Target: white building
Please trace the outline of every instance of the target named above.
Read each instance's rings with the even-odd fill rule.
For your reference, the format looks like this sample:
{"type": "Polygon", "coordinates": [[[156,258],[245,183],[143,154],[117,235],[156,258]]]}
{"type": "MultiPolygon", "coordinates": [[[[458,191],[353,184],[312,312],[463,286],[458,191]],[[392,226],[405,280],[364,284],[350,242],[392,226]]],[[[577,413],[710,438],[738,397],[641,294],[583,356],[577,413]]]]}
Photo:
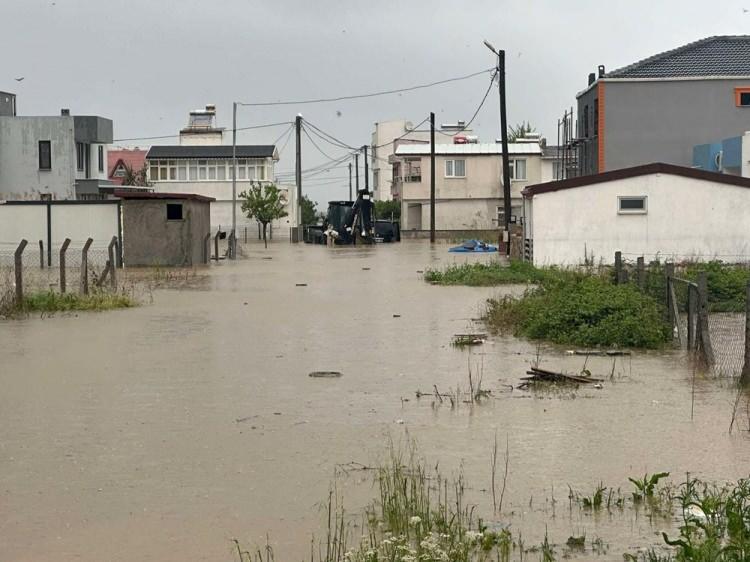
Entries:
{"type": "MultiPolygon", "coordinates": [[[[216,108],[212,105],[207,105],[205,110],[190,111],[189,125],[180,131],[180,145],[152,146],[146,156],[149,180],[156,192],[171,193],[190,193],[215,198],[211,206],[211,229],[232,230],[232,206],[233,146],[223,143],[224,130],[215,126],[216,108]]],[[[258,229],[255,219],[248,219],[241,211],[240,193],[259,183],[265,185],[272,183],[275,164],[279,158],[275,145],[236,145],[237,171],[237,237],[241,237],[246,226],[250,234],[258,229]]],[[[289,216],[274,224],[274,237],[278,234],[288,236],[290,226],[294,226],[296,204],[295,191],[279,187],[285,194],[288,202],[289,216]]]]}
{"type": "MultiPolygon", "coordinates": [[[[393,198],[392,190],[393,186],[393,171],[390,159],[395,152],[396,146],[410,143],[421,144],[428,144],[430,140],[429,124],[423,125],[421,129],[415,129],[412,122],[402,119],[376,122],[370,146],[370,165],[372,172],[372,191],[374,200],[389,200],[393,198]]],[[[464,121],[459,121],[455,124],[441,124],[436,131],[436,143],[452,142],[455,135],[471,136],[471,129],[465,129],[464,121]]]]}
{"type": "Polygon", "coordinates": [[[661,163],[646,165],[530,186],[524,190],[525,216],[524,235],[532,248],[532,260],[535,265],[578,265],[586,259],[611,263],[617,250],[626,257],[644,256],[647,261],[654,259],[697,259],[748,260],[750,256],[750,239],[747,228],[750,223],[750,179],[661,163]]]}
{"type": "MultiPolygon", "coordinates": [[[[497,229],[504,224],[504,212],[502,174],[502,145],[498,143],[478,144],[435,144],[436,162],[436,231],[464,231],[497,229]]],[[[430,146],[421,144],[398,144],[395,154],[392,158],[394,179],[393,197],[401,201],[401,232],[415,231],[415,235],[423,234],[429,230],[430,220],[430,146]]],[[[541,181],[541,149],[537,139],[530,142],[509,143],[511,186],[511,222],[520,223],[522,216],[522,199],[521,192],[524,187],[541,181]]]]}
{"type": "Polygon", "coordinates": [[[0,200],[28,200],[103,199],[114,189],[108,178],[107,161],[107,150],[113,139],[113,125],[111,120],[96,116],[74,116],[65,108],[59,116],[17,116],[16,111],[15,95],[0,92],[0,200]]]}

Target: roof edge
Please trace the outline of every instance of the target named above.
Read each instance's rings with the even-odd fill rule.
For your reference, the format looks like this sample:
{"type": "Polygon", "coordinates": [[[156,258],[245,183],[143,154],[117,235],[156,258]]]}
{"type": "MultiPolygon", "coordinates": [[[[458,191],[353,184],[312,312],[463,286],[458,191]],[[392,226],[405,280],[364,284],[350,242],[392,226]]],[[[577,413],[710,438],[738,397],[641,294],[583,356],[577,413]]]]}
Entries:
{"type": "Polygon", "coordinates": [[[523,198],[532,198],[536,195],[613,181],[660,173],[720,183],[727,185],[750,188],[750,178],[725,174],[670,164],[657,162],[633,167],[614,170],[602,173],[531,185],[525,188],[522,192],[523,198]]]}

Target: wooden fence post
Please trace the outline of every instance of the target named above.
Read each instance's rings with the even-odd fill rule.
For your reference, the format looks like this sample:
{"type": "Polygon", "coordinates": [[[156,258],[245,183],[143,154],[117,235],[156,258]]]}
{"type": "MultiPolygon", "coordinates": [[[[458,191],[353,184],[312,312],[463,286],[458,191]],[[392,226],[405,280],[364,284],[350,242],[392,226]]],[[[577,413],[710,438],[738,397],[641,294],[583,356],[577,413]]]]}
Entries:
{"type": "Polygon", "coordinates": [[[671,322],[673,318],[673,309],[675,305],[672,301],[672,279],[674,276],[674,263],[665,263],[664,269],[665,281],[665,301],[667,312],[667,319],[671,322]]]}
{"type": "Polygon", "coordinates": [[[44,248],[43,241],[39,239],[40,264],[40,269],[44,269],[44,248]]]}
{"type": "Polygon", "coordinates": [[[620,284],[622,280],[622,251],[615,251],[615,284],[620,284]]]}
{"type": "Polygon", "coordinates": [[[695,340],[696,342],[695,334],[696,294],[696,290],[693,284],[689,283],[687,291],[687,348],[689,352],[695,349],[695,340]]]}
{"type": "Polygon", "coordinates": [[[637,259],[637,282],[638,286],[641,290],[645,289],[646,284],[645,275],[645,262],[643,256],[639,256],[637,259]]]}
{"type": "Polygon", "coordinates": [[[699,309],[698,319],[699,331],[698,335],[700,347],[704,355],[704,358],[708,366],[714,365],[714,356],[710,339],[708,319],[708,300],[707,277],[706,272],[702,271],[698,273],[697,283],[699,296],[698,311],[699,309]]]}
{"type": "Polygon", "coordinates": [[[219,242],[220,230],[216,230],[218,231],[214,237],[214,260],[218,261],[219,259],[219,242]]]}
{"type": "Polygon", "coordinates": [[[750,282],[749,280],[746,289],[745,331],[744,346],[744,362],[742,372],[740,378],[740,385],[745,386],[750,385],[750,282]]]}
{"type": "Polygon", "coordinates": [[[247,226],[245,226],[244,229],[244,243],[247,244],[247,226]]]}
{"type": "Polygon", "coordinates": [[[14,258],[15,280],[15,291],[16,303],[19,307],[23,301],[23,272],[22,255],[28,241],[23,238],[15,251],[14,258]]]}
{"type": "Polygon", "coordinates": [[[71,242],[70,238],[66,238],[61,247],[59,255],[59,268],[60,288],[60,292],[64,294],[66,291],[66,253],[67,249],[71,242]]]}
{"type": "Polygon", "coordinates": [[[80,292],[84,295],[88,295],[89,291],[88,278],[88,252],[90,247],[93,242],[93,238],[88,238],[82,250],[81,260],[80,277],[80,292]]]}
{"type": "Polygon", "coordinates": [[[116,277],[116,256],[115,249],[118,243],[118,240],[116,236],[114,236],[111,241],[108,247],[109,268],[110,272],[110,285],[111,289],[116,290],[117,286],[116,277]]]}

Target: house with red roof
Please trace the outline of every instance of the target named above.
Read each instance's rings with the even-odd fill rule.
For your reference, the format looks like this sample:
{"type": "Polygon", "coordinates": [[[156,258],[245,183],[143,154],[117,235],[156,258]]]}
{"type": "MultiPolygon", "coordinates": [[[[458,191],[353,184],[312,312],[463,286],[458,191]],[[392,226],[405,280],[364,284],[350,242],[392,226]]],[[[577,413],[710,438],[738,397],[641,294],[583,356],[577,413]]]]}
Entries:
{"type": "Polygon", "coordinates": [[[108,177],[115,185],[123,185],[123,180],[126,173],[126,169],[130,168],[134,171],[142,170],[145,164],[147,151],[136,148],[134,149],[110,149],[107,154],[108,158],[108,177]]]}

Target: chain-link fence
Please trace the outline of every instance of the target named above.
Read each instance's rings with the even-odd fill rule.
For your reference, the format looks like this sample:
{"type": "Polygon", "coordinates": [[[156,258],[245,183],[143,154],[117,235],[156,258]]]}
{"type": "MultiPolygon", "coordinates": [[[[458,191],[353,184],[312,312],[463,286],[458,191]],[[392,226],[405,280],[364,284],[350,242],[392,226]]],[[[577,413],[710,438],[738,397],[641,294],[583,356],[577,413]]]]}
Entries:
{"type": "Polygon", "coordinates": [[[615,283],[635,283],[644,292],[663,305],[665,317],[672,326],[675,343],[694,354],[695,358],[710,368],[714,374],[722,376],[739,376],[743,373],[747,340],[745,326],[750,304],[746,297],[750,280],[750,268],[745,264],[729,264],[716,261],[702,262],[662,263],[656,261],[646,263],[643,257],[628,261],[618,252],[615,257],[615,266],[612,275],[615,283]]]}

